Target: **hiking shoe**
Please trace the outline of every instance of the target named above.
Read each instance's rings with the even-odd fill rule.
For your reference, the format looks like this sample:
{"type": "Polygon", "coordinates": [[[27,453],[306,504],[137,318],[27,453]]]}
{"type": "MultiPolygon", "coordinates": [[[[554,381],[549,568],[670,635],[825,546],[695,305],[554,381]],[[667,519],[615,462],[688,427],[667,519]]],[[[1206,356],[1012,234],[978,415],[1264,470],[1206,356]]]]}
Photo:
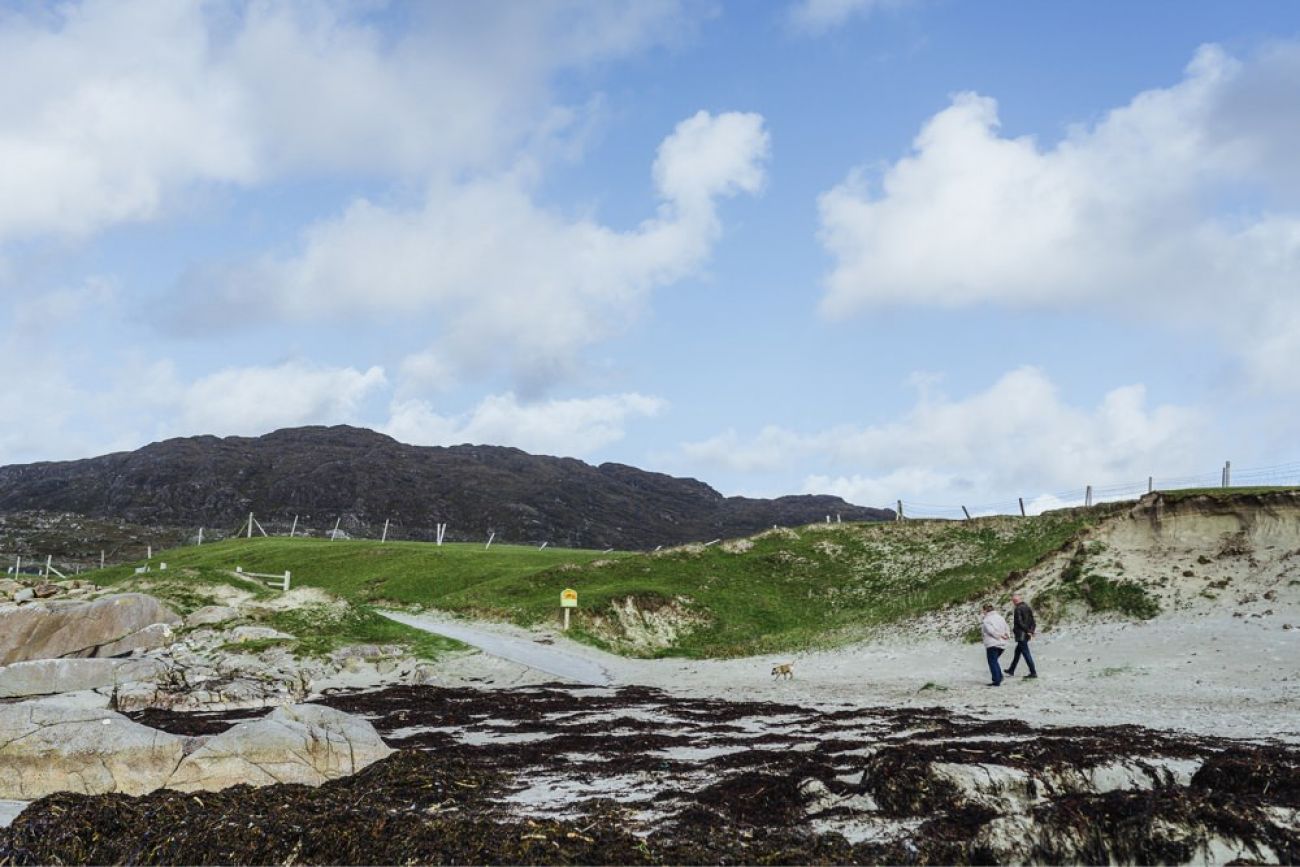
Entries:
{"type": "Polygon", "coordinates": [[[1036,678],[1038,677],[1036,673],[1031,673],[1027,675],[1026,674],[1026,679],[1031,679],[1036,678]]]}
{"type": "Polygon", "coordinates": [[[1015,675],[1014,670],[1006,669],[1002,671],[1005,676],[1010,676],[1014,677],[1015,675]]]}

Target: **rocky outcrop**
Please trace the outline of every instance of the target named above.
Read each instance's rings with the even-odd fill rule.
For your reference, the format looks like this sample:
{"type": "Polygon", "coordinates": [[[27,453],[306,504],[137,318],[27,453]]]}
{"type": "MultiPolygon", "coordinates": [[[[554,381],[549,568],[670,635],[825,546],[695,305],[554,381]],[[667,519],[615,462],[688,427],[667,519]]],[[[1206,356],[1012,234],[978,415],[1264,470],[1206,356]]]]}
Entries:
{"type": "Polygon", "coordinates": [[[299,516],[298,530],[328,531],[341,516],[343,530],[366,536],[391,520],[390,537],[428,538],[437,523],[447,522],[450,540],[481,539],[494,530],[499,541],[548,541],[553,545],[635,549],[745,535],[776,525],[804,524],[840,514],[844,520],[892,519],[891,510],[858,507],[831,496],[794,496],[770,500],[723,496],[704,483],[611,463],[595,466],[574,459],[531,455],[516,449],[490,446],[416,447],[368,430],[343,426],[286,429],[256,438],[209,436],[167,440],[138,450],[77,461],[0,467],[0,511],[45,510],[168,526],[236,528],[251,509],[268,529],[299,516]]]}
{"type": "Polygon", "coordinates": [[[151,659],[71,658],[24,661],[0,667],[0,698],[6,698],[56,694],[86,690],[111,689],[122,684],[154,681],[162,668],[161,662],[151,659]]]}
{"type": "Polygon", "coordinates": [[[0,798],[33,799],[61,790],[92,794],[115,792],[137,795],[156,789],[170,777],[182,759],[187,739],[143,726],[111,710],[80,707],[51,698],[0,706],[0,788],[0,798]]]}
{"type": "Polygon", "coordinates": [[[36,603],[0,611],[0,665],[29,660],[74,657],[106,657],[162,646],[171,640],[171,628],[181,622],[181,618],[154,598],[143,594],[129,593],[103,597],[94,601],[36,603]]]}
{"type": "Polygon", "coordinates": [[[391,753],[368,721],[329,708],[305,705],[277,709],[264,719],[238,724],[216,737],[187,737],[151,729],[113,711],[52,699],[44,699],[0,706],[0,798],[34,799],[56,792],[144,794],[164,786],[189,791],[213,791],[243,783],[255,785],[290,782],[314,785],[352,773],[391,753]]]}
{"type": "Polygon", "coordinates": [[[278,708],[262,719],[237,725],[209,740],[182,761],[167,783],[168,787],[185,791],[221,789],[238,784],[266,785],[276,783],[297,783],[319,785],[327,780],[351,774],[391,753],[369,722],[334,709],[314,704],[278,708]]]}

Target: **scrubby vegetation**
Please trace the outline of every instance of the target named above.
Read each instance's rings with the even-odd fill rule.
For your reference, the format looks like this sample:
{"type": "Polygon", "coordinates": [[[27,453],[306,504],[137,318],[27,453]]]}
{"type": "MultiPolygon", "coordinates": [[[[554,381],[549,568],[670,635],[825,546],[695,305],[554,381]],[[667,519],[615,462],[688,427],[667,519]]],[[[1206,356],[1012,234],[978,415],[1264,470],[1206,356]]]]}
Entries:
{"type": "Polygon", "coordinates": [[[1062,571],[1058,585],[1037,597],[1034,601],[1045,621],[1049,622],[1059,617],[1065,605],[1071,602],[1081,602],[1092,612],[1114,612],[1142,619],[1150,619],[1160,613],[1159,603],[1146,589],[1138,583],[1102,573],[1094,559],[1103,551],[1099,543],[1079,544],[1062,571]]]}
{"type": "MultiPolygon", "coordinates": [[[[530,624],[558,617],[558,593],[567,586],[580,591],[580,608],[570,635],[597,645],[645,655],[731,656],[824,645],[860,637],[868,630],[990,592],[1015,571],[1026,569],[1062,546],[1096,518],[1076,510],[1027,519],[993,518],[969,522],[921,521],[883,524],[831,524],[769,531],[748,540],[689,546],[638,555],[503,546],[447,545],[271,538],[232,541],[166,552],[172,583],[183,574],[196,584],[216,581],[245,583],[231,574],[236,564],[246,571],[277,573],[291,569],[293,587],[316,586],[354,605],[342,622],[287,623],[287,619],[317,616],[288,611],[269,622],[284,631],[315,636],[303,639],[303,649],[316,652],[343,634],[354,640],[399,640],[379,634],[390,629],[411,639],[405,628],[390,624],[366,606],[421,606],[530,624]],[[643,621],[664,628],[659,640],[631,647],[614,639],[643,621]]],[[[99,582],[128,586],[142,578],[126,567],[97,573],[99,582]]]]}

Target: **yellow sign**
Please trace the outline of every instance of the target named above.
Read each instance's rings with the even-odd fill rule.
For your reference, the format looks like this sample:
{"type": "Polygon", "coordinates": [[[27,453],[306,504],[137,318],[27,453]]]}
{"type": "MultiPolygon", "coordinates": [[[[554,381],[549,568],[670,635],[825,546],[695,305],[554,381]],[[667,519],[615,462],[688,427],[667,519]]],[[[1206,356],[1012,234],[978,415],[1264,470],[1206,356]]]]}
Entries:
{"type": "Polygon", "coordinates": [[[578,595],[576,590],[570,589],[564,589],[561,594],[561,606],[565,608],[576,608],[578,603],[578,595]]]}

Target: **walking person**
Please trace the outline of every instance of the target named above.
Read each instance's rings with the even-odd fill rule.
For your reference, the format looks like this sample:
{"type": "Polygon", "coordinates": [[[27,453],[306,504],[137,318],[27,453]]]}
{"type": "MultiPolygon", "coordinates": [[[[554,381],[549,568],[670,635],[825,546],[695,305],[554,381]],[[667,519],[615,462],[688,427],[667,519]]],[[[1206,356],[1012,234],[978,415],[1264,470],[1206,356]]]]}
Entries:
{"type": "Polygon", "coordinates": [[[981,630],[983,643],[986,650],[986,656],[992,679],[990,686],[1000,686],[1003,679],[1000,657],[1011,637],[1005,619],[996,612],[992,604],[986,603],[982,606],[981,630]]]}
{"type": "Polygon", "coordinates": [[[1019,593],[1012,595],[1011,600],[1014,606],[1013,619],[1013,628],[1015,647],[1012,663],[1006,671],[1007,674],[1014,676],[1016,667],[1023,655],[1029,669],[1028,678],[1037,678],[1035,663],[1028,644],[1036,632],[1036,624],[1032,609],[1019,593]]]}

